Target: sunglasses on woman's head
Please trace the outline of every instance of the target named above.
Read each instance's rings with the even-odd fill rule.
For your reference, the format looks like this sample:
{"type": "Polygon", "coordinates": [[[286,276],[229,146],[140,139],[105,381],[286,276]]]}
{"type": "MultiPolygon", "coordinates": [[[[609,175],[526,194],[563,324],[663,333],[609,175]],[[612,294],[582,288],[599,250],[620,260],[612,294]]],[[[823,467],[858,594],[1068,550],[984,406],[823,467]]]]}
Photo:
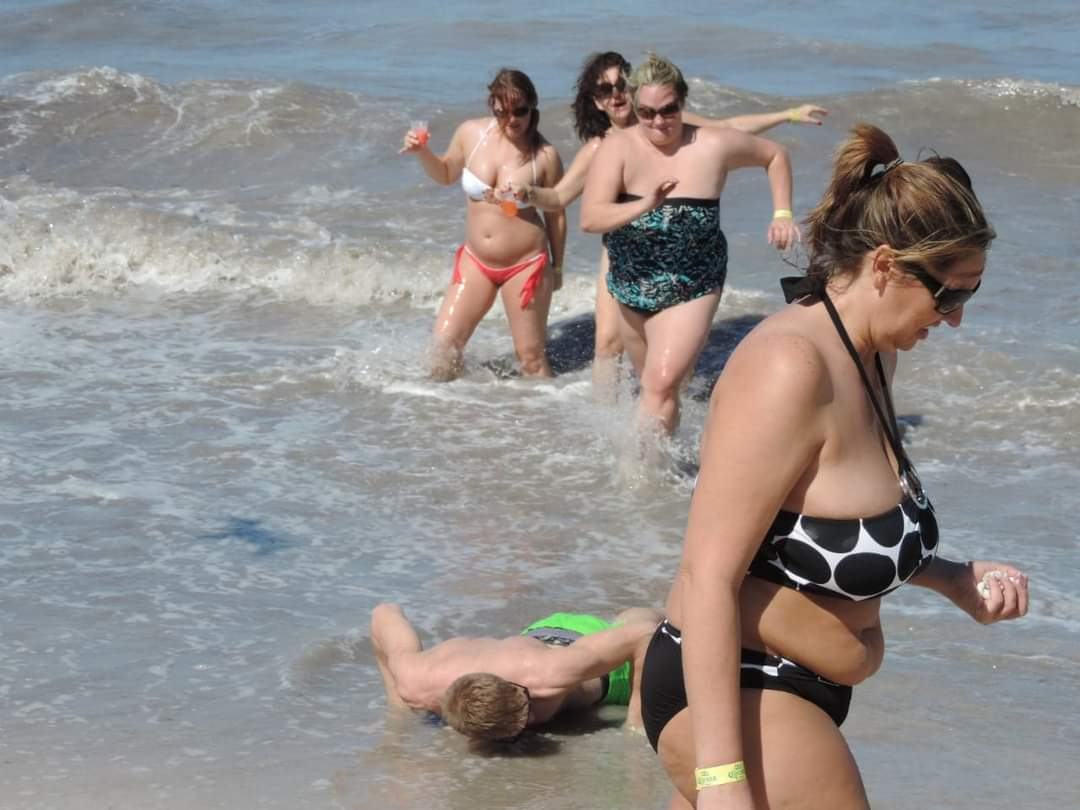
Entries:
{"type": "Polygon", "coordinates": [[[625,78],[620,76],[615,83],[604,81],[597,84],[594,92],[595,96],[600,99],[605,99],[611,96],[615,92],[624,92],[627,87],[627,82],[625,78]]]}
{"type": "Polygon", "coordinates": [[[981,278],[974,288],[951,288],[946,286],[924,270],[914,267],[905,267],[904,271],[913,276],[922,283],[931,294],[935,302],[935,310],[942,315],[946,315],[962,307],[978,290],[981,285],[981,278]]]}
{"type": "Polygon", "coordinates": [[[531,107],[527,105],[522,105],[509,110],[503,109],[496,109],[492,112],[496,118],[502,119],[506,119],[511,117],[520,118],[526,117],[531,111],[531,107]]]}
{"type": "Polygon", "coordinates": [[[645,121],[651,121],[658,115],[665,119],[673,118],[680,112],[681,106],[679,102],[675,101],[668,104],[658,109],[642,105],[638,105],[636,109],[638,118],[645,121]]]}

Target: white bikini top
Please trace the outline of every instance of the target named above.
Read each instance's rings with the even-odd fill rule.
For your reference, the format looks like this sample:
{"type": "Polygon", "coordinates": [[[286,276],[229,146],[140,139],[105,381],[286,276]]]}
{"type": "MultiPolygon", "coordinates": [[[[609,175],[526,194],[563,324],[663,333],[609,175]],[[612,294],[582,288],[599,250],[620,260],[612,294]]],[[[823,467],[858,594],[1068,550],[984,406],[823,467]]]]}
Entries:
{"type": "MultiPolygon", "coordinates": [[[[465,166],[462,171],[461,180],[462,189],[469,198],[476,201],[484,200],[486,192],[492,190],[492,186],[480,179],[467,166],[478,149],[484,142],[489,132],[496,123],[495,119],[492,120],[484,131],[481,138],[473,148],[468,157],[465,166]]],[[[535,155],[531,159],[533,181],[535,185],[537,178],[535,155]]],[[[518,201],[518,208],[528,208],[532,205],[523,201],[518,201]]]]}

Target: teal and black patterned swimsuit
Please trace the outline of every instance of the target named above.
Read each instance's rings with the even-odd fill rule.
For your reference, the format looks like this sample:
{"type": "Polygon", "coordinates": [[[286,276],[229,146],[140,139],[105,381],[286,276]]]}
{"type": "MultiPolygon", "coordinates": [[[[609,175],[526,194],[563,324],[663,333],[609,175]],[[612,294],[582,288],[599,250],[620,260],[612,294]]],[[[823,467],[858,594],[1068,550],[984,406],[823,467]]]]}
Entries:
{"type": "MultiPolygon", "coordinates": [[[[614,298],[624,305],[647,312],[654,312],[698,298],[723,287],[726,275],[727,243],[719,224],[719,199],[683,198],[668,198],[660,206],[607,234],[605,241],[611,262],[606,285],[614,298]]],[[[619,202],[640,199],[638,195],[620,194],[619,202]]]]}

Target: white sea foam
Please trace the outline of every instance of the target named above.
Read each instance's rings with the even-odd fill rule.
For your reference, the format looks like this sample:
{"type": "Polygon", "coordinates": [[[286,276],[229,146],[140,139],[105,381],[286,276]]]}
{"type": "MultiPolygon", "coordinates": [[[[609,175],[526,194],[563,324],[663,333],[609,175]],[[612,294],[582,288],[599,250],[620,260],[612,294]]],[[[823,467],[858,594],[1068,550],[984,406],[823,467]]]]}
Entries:
{"type": "MultiPolygon", "coordinates": [[[[678,566],[710,384],[741,334],[781,305],[775,279],[789,272],[763,238],[771,206],[761,172],[736,172],[724,190],[723,223],[732,249],[729,282],[677,435],[651,463],[642,452],[632,383],[609,405],[593,402],[588,362],[599,240],[580,234],[572,207],[565,284],[552,303],[552,345],[571,357],[555,380],[515,377],[506,317],[498,303],[468,344],[464,378],[445,386],[426,378],[425,355],[464,219],[460,189],[434,185],[414,158],[396,155],[410,117],[428,117],[439,150],[464,118],[484,115],[485,84],[513,29],[559,43],[527,66],[542,92],[542,128],[568,160],[578,148],[566,106],[575,62],[594,46],[593,7],[538,18],[517,10],[492,29],[474,0],[402,21],[395,7],[298,4],[286,14],[228,4],[187,4],[131,15],[130,4],[77,1],[0,10],[0,62],[22,72],[0,79],[0,436],[1,696],[6,747],[0,774],[4,808],[151,806],[174,810],[223,804],[302,808],[339,804],[367,807],[585,806],[596,796],[631,791],[634,803],[661,806],[670,790],[640,738],[614,730],[537,736],[555,755],[506,759],[472,753],[455,733],[387,712],[366,629],[373,604],[402,602],[426,645],[454,635],[501,635],[558,608],[612,615],[630,604],[661,604],[678,566]],[[460,49],[462,19],[474,21],[469,52],[460,49]]],[[[736,29],[696,13],[662,18],[630,2],[615,21],[631,59],[658,36],[681,44],[694,110],[720,116],[819,101],[833,111],[823,127],[778,127],[770,133],[792,154],[798,210],[817,201],[836,141],[852,120],[881,122],[912,159],[925,144],[962,158],[1001,235],[960,330],[941,329],[902,361],[895,392],[909,447],[938,510],[943,555],[1011,560],[1032,574],[1032,608],[1026,621],[982,629],[937,594],[909,587],[884,603],[890,651],[883,673],[861,688],[846,730],[878,805],[958,806],[993,773],[1011,773],[996,795],[1004,802],[1076,806],[1074,787],[1017,764],[1016,732],[1041,766],[1076,749],[1068,701],[1080,606],[1069,582],[1076,554],[1079,346],[1075,245],[1075,81],[1057,85],[1048,74],[1076,62],[1074,46],[1022,8],[1004,31],[1037,27],[1042,50],[991,47],[1003,36],[960,14],[944,27],[923,25],[929,9],[898,21],[904,44],[881,43],[880,7],[844,8],[845,42],[836,42],[821,7],[760,8],[736,29]],[[938,769],[950,768],[941,795],[920,795],[904,773],[938,769]]]]}

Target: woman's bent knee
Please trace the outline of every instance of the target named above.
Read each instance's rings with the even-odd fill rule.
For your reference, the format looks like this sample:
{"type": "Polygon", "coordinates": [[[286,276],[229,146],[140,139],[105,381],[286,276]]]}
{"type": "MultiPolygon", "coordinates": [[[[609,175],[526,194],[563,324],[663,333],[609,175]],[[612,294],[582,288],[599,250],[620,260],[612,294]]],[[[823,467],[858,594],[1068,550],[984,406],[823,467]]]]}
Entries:
{"type": "Polygon", "coordinates": [[[623,353],[623,344],[618,333],[606,335],[598,332],[596,336],[594,352],[597,357],[607,357],[612,358],[617,357],[623,353]]]}

